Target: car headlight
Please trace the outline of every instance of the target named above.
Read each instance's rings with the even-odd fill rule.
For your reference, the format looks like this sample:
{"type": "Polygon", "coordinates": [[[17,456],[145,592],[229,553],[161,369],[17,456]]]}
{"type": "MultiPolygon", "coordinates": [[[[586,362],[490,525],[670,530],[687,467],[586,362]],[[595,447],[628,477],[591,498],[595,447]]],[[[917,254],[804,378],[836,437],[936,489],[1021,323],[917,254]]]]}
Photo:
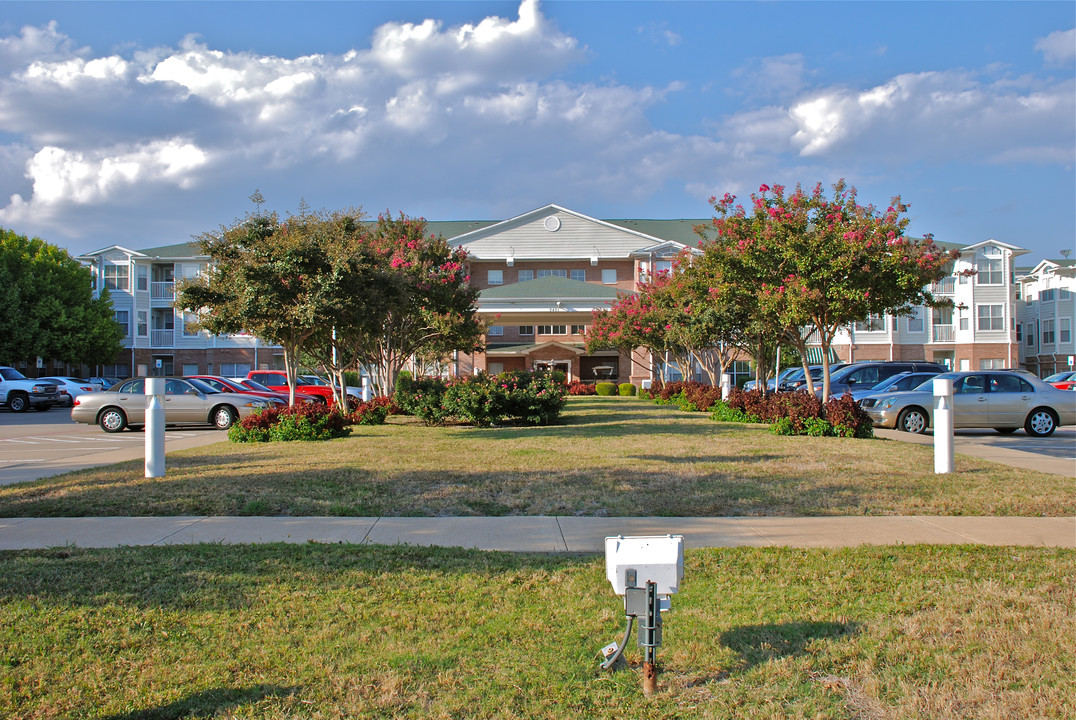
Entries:
{"type": "Polygon", "coordinates": [[[269,406],[267,402],[263,400],[253,400],[248,402],[243,406],[253,408],[265,408],[269,406]]]}
{"type": "Polygon", "coordinates": [[[888,409],[897,403],[897,398],[893,397],[888,397],[883,400],[878,404],[884,409],[888,409]]]}

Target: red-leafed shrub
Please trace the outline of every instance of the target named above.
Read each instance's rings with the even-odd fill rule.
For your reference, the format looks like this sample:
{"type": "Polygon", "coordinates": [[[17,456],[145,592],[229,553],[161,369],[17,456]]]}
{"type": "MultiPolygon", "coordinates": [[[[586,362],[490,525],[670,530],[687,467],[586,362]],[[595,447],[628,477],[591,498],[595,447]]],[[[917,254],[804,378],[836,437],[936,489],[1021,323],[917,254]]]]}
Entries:
{"type": "Polygon", "coordinates": [[[384,424],[387,416],[391,414],[399,414],[399,409],[394,410],[395,406],[392,400],[387,397],[374,397],[369,401],[359,404],[346,417],[348,423],[354,425],[380,425],[384,424]]]}
{"type": "Polygon", "coordinates": [[[308,404],[304,403],[293,406],[267,408],[261,412],[252,414],[233,426],[229,431],[229,439],[235,442],[254,442],[308,440],[323,440],[347,436],[351,432],[345,417],[324,405],[314,403],[308,404]]]}
{"type": "Polygon", "coordinates": [[[568,394],[574,396],[592,396],[597,394],[596,385],[577,381],[572,381],[567,387],[568,394]]]}
{"type": "Polygon", "coordinates": [[[825,417],[832,425],[836,434],[843,437],[869,438],[873,437],[873,424],[871,418],[861,406],[854,400],[850,394],[845,393],[839,397],[830,399],[825,405],[824,410],[825,417]]]}

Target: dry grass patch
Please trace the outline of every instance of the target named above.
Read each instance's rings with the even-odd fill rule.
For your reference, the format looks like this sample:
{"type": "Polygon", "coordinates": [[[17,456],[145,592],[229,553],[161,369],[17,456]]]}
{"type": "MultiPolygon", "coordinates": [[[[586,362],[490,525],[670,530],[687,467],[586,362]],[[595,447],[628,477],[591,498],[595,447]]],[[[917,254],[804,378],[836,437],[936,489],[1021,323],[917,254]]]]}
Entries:
{"type": "Polygon", "coordinates": [[[560,426],[531,428],[426,427],[404,418],[381,427],[358,427],[351,438],[319,443],[223,444],[170,454],[166,478],[147,481],[141,461],[88,470],[26,484],[0,487],[0,516],[161,515],[244,515],[457,516],[484,515],[650,515],[673,516],[925,514],[952,515],[1072,515],[1076,510],[1070,479],[959,456],[956,474],[935,476],[930,447],[880,440],[772,436],[765,427],[711,422],[706,416],[621,398],[572,398],[560,426]]]}

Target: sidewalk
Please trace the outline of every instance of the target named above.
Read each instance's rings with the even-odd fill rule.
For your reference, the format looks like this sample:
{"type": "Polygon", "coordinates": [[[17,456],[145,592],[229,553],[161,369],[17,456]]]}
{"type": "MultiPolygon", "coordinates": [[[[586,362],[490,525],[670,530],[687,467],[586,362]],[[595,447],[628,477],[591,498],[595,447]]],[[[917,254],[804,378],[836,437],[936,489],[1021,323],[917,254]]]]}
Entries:
{"type": "Polygon", "coordinates": [[[908,544],[958,544],[1013,545],[1076,548],[1076,518],[886,516],[876,517],[832,517],[610,518],[537,516],[408,518],[268,517],[188,517],[32,518],[0,519],[0,550],[75,546],[83,548],[204,543],[243,544],[279,542],[302,543],[406,544],[420,546],[442,546],[521,552],[603,553],[605,536],[683,534],[687,548],[752,546],[756,547],[779,546],[807,548],[908,544]]]}

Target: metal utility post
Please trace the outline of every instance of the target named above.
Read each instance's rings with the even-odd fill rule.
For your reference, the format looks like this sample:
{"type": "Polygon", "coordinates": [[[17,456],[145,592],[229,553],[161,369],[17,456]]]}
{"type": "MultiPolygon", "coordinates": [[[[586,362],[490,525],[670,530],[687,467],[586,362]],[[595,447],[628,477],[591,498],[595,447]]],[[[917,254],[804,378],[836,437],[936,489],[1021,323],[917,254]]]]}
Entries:
{"type": "Polygon", "coordinates": [[[732,379],[730,374],[726,373],[722,373],[720,377],[720,382],[722,401],[727,401],[731,391],[731,387],[732,379]]]}
{"type": "Polygon", "coordinates": [[[147,399],[145,434],[145,478],[151,478],[163,477],[165,473],[165,416],[164,399],[166,378],[154,377],[145,379],[145,392],[147,399]]]}
{"type": "Polygon", "coordinates": [[[935,403],[933,422],[934,430],[934,448],[935,474],[945,474],[954,472],[954,439],[953,398],[953,379],[933,379],[933,391],[935,403]]]}
{"type": "Polygon", "coordinates": [[[661,617],[656,586],[655,582],[646,582],[646,613],[639,626],[639,643],[644,649],[644,654],[642,688],[644,696],[653,695],[657,690],[657,676],[656,649],[661,643],[661,617]]]}

